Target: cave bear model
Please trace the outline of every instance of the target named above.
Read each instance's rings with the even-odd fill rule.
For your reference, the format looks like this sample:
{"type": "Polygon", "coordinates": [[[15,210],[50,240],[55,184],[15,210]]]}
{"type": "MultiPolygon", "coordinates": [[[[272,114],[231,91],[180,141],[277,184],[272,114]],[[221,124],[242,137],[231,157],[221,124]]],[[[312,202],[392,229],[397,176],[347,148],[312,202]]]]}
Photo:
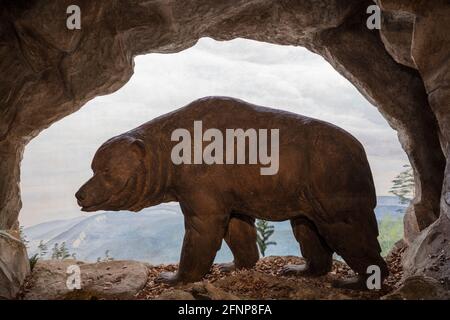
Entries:
{"type": "Polygon", "coordinates": [[[233,253],[234,263],[226,267],[247,268],[254,266],[259,257],[256,241],[255,218],[273,221],[290,220],[295,237],[299,243],[306,265],[289,265],[284,268],[283,273],[320,277],[331,270],[333,251],[341,256],[358,276],[340,281],[335,285],[350,288],[361,288],[365,286],[367,268],[373,264],[380,268],[382,281],[388,274],[386,263],[380,255],[380,246],[377,240],[378,232],[375,214],[376,196],[372,176],[365,152],[361,144],[347,132],[331,124],[292,113],[256,106],[237,99],[222,97],[207,97],[193,102],[182,108],[148,122],[137,128],[109,140],[99,148],[92,163],[93,177],[77,192],[76,197],[83,211],[110,210],[125,210],[136,211],[165,202],[179,201],[185,220],[185,233],[178,273],[161,273],[158,280],[170,283],[199,281],[209,271],[224,238],[233,253]],[[261,164],[175,164],[171,155],[179,141],[172,141],[174,131],[183,127],[194,138],[194,123],[202,120],[203,130],[214,128],[225,133],[226,129],[279,129],[279,152],[278,167],[275,174],[261,175],[261,164]]]}

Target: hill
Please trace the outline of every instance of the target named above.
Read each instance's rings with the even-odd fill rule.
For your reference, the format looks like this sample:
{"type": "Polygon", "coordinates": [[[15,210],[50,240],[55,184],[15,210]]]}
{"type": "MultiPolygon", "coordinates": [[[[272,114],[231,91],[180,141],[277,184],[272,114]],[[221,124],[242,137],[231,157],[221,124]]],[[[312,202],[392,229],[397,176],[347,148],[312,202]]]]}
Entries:
{"type": "MultiPolygon", "coordinates": [[[[154,264],[165,263],[173,263],[178,261],[184,234],[183,218],[178,204],[163,204],[155,207],[145,209],[138,214],[130,212],[107,212],[65,220],[51,221],[27,228],[23,231],[29,242],[29,254],[31,255],[37,252],[37,248],[41,240],[46,244],[49,250],[57,243],[65,242],[70,253],[75,253],[78,260],[95,261],[105,255],[105,251],[109,250],[109,255],[116,259],[146,261],[154,264]]],[[[292,233],[289,221],[272,223],[275,227],[275,232],[271,240],[276,241],[277,245],[268,247],[267,255],[287,256],[288,255],[299,255],[299,247],[292,233]]],[[[377,219],[383,219],[386,215],[403,216],[405,206],[401,205],[395,197],[379,197],[376,211],[377,219]]],[[[216,262],[232,261],[232,254],[224,242],[216,257],[216,262]]]]}

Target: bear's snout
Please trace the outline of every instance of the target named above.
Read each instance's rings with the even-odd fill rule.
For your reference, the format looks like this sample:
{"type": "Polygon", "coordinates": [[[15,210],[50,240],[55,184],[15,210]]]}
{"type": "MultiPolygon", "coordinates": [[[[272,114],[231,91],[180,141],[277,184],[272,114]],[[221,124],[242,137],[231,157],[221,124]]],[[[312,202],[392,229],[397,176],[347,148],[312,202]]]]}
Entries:
{"type": "Polygon", "coordinates": [[[82,208],[82,210],[86,207],[87,207],[90,205],[86,203],[87,201],[87,194],[83,185],[76,193],[75,196],[77,200],[78,205],[82,208]]]}
{"type": "Polygon", "coordinates": [[[81,189],[77,192],[76,192],[75,196],[79,203],[80,205],[85,199],[85,195],[86,197],[84,190],[81,189]]]}
{"type": "Polygon", "coordinates": [[[81,187],[75,194],[76,199],[78,204],[81,208],[82,211],[90,212],[104,209],[105,205],[107,205],[109,200],[109,195],[113,193],[111,190],[106,190],[99,179],[94,176],[81,187]]]}

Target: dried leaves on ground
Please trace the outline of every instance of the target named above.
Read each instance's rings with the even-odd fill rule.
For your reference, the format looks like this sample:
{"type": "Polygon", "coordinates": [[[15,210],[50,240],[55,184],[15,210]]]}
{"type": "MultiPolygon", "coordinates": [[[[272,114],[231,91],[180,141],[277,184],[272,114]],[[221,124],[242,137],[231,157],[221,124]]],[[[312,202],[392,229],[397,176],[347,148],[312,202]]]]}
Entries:
{"type": "MultiPolygon", "coordinates": [[[[212,284],[218,290],[242,299],[321,299],[326,300],[333,299],[378,299],[395,289],[401,278],[402,274],[400,261],[403,248],[391,253],[387,260],[391,273],[381,290],[369,291],[358,291],[339,289],[332,287],[332,280],[348,277],[354,274],[344,262],[334,261],[332,270],[328,275],[316,278],[289,276],[281,276],[281,269],[287,264],[303,264],[304,260],[298,257],[267,257],[260,260],[255,267],[249,270],[240,270],[227,273],[221,272],[216,264],[205,278],[204,283],[212,284]]],[[[155,283],[155,279],[160,272],[166,271],[173,272],[177,270],[177,265],[171,264],[151,267],[148,283],[137,296],[138,299],[155,299],[162,295],[166,297],[168,292],[184,292],[192,293],[193,284],[180,285],[173,288],[164,284],[155,283]]]]}

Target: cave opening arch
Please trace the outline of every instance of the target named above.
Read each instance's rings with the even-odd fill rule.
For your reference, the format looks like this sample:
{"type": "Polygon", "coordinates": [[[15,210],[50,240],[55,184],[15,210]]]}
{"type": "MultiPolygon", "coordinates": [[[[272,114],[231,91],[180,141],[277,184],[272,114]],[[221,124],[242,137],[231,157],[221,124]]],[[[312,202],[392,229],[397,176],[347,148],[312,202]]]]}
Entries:
{"type": "MultiPolygon", "coordinates": [[[[82,109],[52,125],[27,145],[21,167],[21,189],[23,204],[19,219],[22,226],[28,227],[39,223],[71,218],[92,217],[81,213],[74,196],[79,187],[91,177],[90,165],[96,149],[108,139],[205,96],[226,96],[235,97],[259,105],[273,107],[330,122],[346,130],[356,137],[365,147],[373,172],[377,195],[388,196],[392,180],[408,160],[399,144],[394,131],[389,127],[385,120],[352,85],[319,56],[301,47],[275,45],[243,39],[219,42],[208,38],[202,38],[195,46],[173,55],[152,54],[136,58],[134,75],[127,84],[115,93],[102,97],[97,97],[85,105],[82,109]]],[[[289,239],[277,241],[285,251],[275,248],[272,255],[294,255],[298,253],[296,242],[291,234],[289,222],[275,227],[288,233],[289,239]]],[[[72,236],[66,239],[69,251],[73,243],[77,243],[77,258],[86,259],[79,251],[88,241],[79,240],[79,235],[71,232],[72,236]]],[[[32,238],[28,250],[34,253],[41,239],[32,238]]],[[[155,257],[146,256],[145,261],[167,263],[155,257]]],[[[125,237],[121,245],[109,245],[109,249],[127,246],[125,237]]],[[[111,254],[120,259],[128,258],[112,250],[111,254]]],[[[50,247],[62,239],[47,242],[50,247]]],[[[95,253],[89,252],[89,259],[96,259],[95,253]]],[[[85,230],[81,233],[83,240],[89,232],[85,230]]]]}
{"type": "MultiPolygon", "coordinates": [[[[410,209],[406,223],[412,226],[405,238],[410,240],[440,217],[448,216],[450,205],[448,199],[449,175],[444,179],[445,155],[448,162],[448,118],[445,107],[448,96],[445,90],[445,67],[440,69],[442,82],[435,84],[436,68],[426,59],[431,39],[424,37],[414,42],[415,48],[411,50],[412,29],[416,26],[415,37],[419,37],[430,28],[435,28],[438,41],[447,45],[445,34],[439,32],[438,23],[447,19],[448,8],[443,1],[437,1],[425,9],[399,0],[378,0],[389,18],[383,21],[382,31],[366,29],[366,10],[374,1],[349,1],[325,0],[315,6],[300,2],[287,0],[277,2],[264,0],[227,2],[216,2],[213,7],[201,0],[180,1],[115,1],[96,2],[84,0],[72,1],[81,7],[84,17],[82,30],[71,31],[66,29],[66,12],[68,1],[50,2],[35,0],[24,6],[9,5],[1,8],[2,26],[1,66],[2,70],[0,136],[0,209],[0,229],[7,230],[17,228],[17,220],[21,205],[19,185],[21,159],[26,144],[48,126],[78,109],[94,97],[114,92],[129,80],[133,72],[133,56],[153,52],[168,53],[180,51],[191,46],[201,37],[209,37],[219,40],[229,40],[239,37],[280,44],[303,46],[325,58],[334,68],[348,79],[378,109],[397,132],[401,143],[409,158],[415,173],[416,196],[410,209]],[[428,17],[420,21],[413,20],[416,14],[428,17]],[[433,12],[435,18],[428,19],[433,12]],[[411,52],[416,56],[413,62],[411,52]]],[[[437,64],[441,62],[439,53],[431,57],[437,64]]],[[[445,54],[448,46],[441,45],[445,54]]]]}

